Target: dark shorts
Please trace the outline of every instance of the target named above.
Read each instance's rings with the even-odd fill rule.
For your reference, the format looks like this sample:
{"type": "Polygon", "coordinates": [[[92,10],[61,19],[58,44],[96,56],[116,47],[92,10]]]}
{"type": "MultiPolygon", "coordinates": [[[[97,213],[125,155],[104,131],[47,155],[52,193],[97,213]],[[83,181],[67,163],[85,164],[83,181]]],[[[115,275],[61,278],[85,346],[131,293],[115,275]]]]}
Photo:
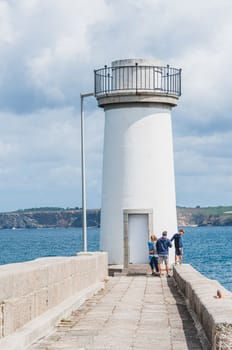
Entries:
{"type": "Polygon", "coordinates": [[[175,248],[175,255],[180,256],[184,255],[183,254],[183,248],[182,247],[180,248],[175,248]]]}

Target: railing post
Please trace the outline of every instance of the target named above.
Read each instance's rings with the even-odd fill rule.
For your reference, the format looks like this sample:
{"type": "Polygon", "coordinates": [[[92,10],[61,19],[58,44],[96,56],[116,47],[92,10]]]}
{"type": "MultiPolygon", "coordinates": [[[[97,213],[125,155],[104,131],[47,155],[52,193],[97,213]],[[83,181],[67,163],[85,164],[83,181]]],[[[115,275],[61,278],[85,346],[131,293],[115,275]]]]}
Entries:
{"type": "Polygon", "coordinates": [[[107,65],[105,65],[104,68],[105,68],[104,75],[104,91],[106,94],[106,88],[107,84],[106,86],[107,82],[107,65]]]}
{"type": "Polygon", "coordinates": [[[107,92],[109,93],[111,89],[110,78],[110,74],[108,71],[107,75],[108,81],[108,87],[107,92]]]}
{"type": "Polygon", "coordinates": [[[96,96],[96,70],[94,70],[94,93],[96,96]]]}
{"type": "Polygon", "coordinates": [[[167,65],[167,93],[169,93],[169,65],[167,65]]]}
{"type": "Polygon", "coordinates": [[[179,96],[181,96],[181,87],[182,89],[181,82],[181,77],[182,69],[179,69],[179,96]]]}
{"type": "Polygon", "coordinates": [[[138,85],[138,63],[137,62],[135,63],[136,69],[136,93],[137,95],[138,88],[137,83],[138,85]]]}

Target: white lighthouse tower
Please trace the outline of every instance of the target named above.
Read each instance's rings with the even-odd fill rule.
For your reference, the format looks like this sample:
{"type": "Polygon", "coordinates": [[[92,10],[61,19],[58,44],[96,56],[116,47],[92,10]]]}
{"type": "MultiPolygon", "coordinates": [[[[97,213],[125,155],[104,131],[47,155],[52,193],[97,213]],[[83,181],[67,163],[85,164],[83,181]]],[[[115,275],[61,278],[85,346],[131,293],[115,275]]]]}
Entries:
{"type": "MultiPolygon", "coordinates": [[[[101,249],[109,253],[109,264],[119,264],[126,267],[130,264],[148,263],[148,249],[147,244],[150,234],[161,235],[162,231],[167,230],[169,238],[177,229],[177,224],[175,190],[171,114],[171,109],[176,105],[181,92],[181,70],[167,66],[163,67],[152,60],[136,59],[127,59],[112,62],[112,67],[105,67],[101,69],[95,70],[95,94],[99,106],[104,108],[105,114],[102,197],[101,218],[101,234],[100,243],[101,249]]],[[[170,253],[170,260],[173,261],[174,249],[170,253]]]]}

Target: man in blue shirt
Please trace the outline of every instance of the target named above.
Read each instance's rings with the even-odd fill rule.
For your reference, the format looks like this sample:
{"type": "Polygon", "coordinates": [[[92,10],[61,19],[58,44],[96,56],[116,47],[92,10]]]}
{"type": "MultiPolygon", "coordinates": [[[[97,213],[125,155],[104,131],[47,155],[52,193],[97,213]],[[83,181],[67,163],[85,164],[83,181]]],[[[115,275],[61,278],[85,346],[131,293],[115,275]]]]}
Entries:
{"type": "Polygon", "coordinates": [[[182,229],[179,229],[178,233],[175,233],[171,239],[172,242],[174,239],[175,249],[175,264],[180,264],[182,263],[183,251],[183,244],[182,235],[186,232],[182,229]]]}
{"type": "Polygon", "coordinates": [[[170,277],[169,270],[169,261],[168,263],[169,250],[172,246],[171,242],[167,237],[167,231],[163,231],[162,236],[162,237],[158,239],[156,245],[158,256],[158,266],[160,275],[161,277],[162,271],[162,265],[164,262],[166,269],[167,277],[170,277]]]}

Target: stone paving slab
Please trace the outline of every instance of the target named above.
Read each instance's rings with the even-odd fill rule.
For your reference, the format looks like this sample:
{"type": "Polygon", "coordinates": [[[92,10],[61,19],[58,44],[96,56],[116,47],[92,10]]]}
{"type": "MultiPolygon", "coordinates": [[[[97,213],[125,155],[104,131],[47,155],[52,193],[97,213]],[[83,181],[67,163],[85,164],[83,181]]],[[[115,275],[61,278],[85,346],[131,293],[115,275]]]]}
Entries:
{"type": "Polygon", "coordinates": [[[146,276],[117,276],[110,278],[106,285],[106,288],[95,295],[77,310],[76,310],[67,318],[62,320],[50,335],[37,341],[28,348],[32,350],[137,350],[141,349],[146,350],[150,349],[169,350],[207,350],[201,344],[200,337],[183,298],[179,293],[175,286],[173,278],[146,276]]]}

